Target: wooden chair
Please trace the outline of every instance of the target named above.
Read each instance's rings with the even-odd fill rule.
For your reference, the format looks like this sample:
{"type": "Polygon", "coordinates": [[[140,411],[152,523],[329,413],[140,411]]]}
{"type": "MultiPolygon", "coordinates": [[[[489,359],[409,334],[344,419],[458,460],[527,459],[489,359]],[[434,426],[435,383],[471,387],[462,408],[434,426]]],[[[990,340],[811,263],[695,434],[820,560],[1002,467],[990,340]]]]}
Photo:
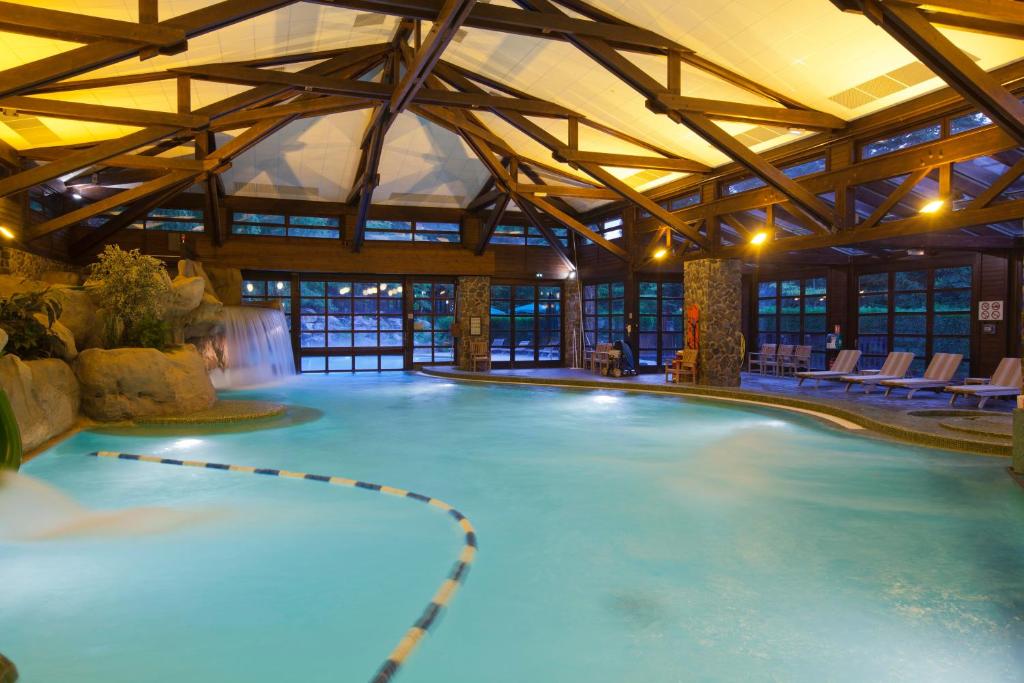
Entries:
{"type": "Polygon", "coordinates": [[[483,365],[488,372],[491,370],[491,356],[489,344],[486,339],[472,339],[469,343],[469,358],[471,371],[477,371],[479,365],[483,365]]]}
{"type": "Polygon", "coordinates": [[[610,364],[610,352],[614,345],[610,343],[598,343],[593,351],[590,352],[589,361],[590,359],[590,370],[596,373],[602,372],[606,375],[610,364]]]}
{"type": "Polygon", "coordinates": [[[773,375],[782,375],[782,364],[785,359],[791,357],[794,353],[796,346],[789,344],[782,344],[777,347],[777,353],[775,361],[772,365],[768,366],[773,375]]]}
{"type": "Polygon", "coordinates": [[[791,370],[795,377],[797,372],[810,370],[812,348],[809,344],[796,346],[792,354],[785,356],[780,355],[778,365],[780,374],[785,375],[787,370],[791,370]]]}
{"type": "Polygon", "coordinates": [[[692,383],[696,384],[697,380],[697,362],[698,349],[685,349],[678,351],[675,358],[665,365],[666,377],[666,382],[671,381],[674,383],[680,383],[683,374],[689,375],[692,383]]]}
{"type": "Polygon", "coordinates": [[[760,374],[765,374],[765,369],[775,366],[777,355],[776,357],[777,344],[763,344],[759,352],[751,352],[748,357],[748,372],[753,372],[756,365],[760,374]]]}

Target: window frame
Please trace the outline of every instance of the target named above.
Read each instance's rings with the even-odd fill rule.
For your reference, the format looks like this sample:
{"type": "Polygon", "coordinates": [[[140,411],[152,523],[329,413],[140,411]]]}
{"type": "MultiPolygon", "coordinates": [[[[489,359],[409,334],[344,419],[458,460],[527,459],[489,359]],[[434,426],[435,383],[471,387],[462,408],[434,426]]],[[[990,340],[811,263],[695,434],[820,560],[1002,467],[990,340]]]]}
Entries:
{"type": "Polygon", "coordinates": [[[491,281],[490,298],[492,308],[495,300],[509,302],[510,310],[508,316],[490,315],[489,345],[493,367],[500,368],[533,367],[557,367],[562,365],[565,359],[565,291],[564,280],[534,280],[496,279],[491,281]],[[517,319],[529,316],[515,314],[515,303],[519,301],[514,294],[518,287],[532,287],[534,308],[532,328],[534,342],[532,359],[521,359],[515,341],[517,334],[517,319]],[[541,359],[541,349],[551,347],[541,347],[536,341],[542,339],[545,332],[540,321],[558,319],[558,358],[541,359]],[[540,304],[550,300],[540,298],[540,289],[547,287],[558,288],[559,310],[557,314],[541,314],[540,304]],[[511,343],[499,347],[495,346],[495,318],[507,317],[509,321],[508,336],[511,343]],[[510,287],[510,299],[495,299],[494,294],[494,287],[510,287]],[[494,359],[495,349],[508,349],[508,359],[494,359]]]}

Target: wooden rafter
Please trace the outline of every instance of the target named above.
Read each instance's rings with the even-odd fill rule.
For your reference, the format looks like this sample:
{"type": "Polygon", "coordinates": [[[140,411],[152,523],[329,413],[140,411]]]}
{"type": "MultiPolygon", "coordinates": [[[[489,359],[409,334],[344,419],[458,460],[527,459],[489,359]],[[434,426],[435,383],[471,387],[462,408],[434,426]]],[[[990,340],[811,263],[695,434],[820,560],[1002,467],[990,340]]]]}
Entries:
{"type": "Polygon", "coordinates": [[[506,193],[501,193],[494,203],[494,205],[483,225],[475,252],[478,255],[482,255],[486,249],[494,233],[496,228],[502,219],[512,198],[510,194],[506,193]]]}
{"type": "Polygon", "coordinates": [[[209,122],[208,118],[187,113],[176,113],[54,100],[27,96],[11,96],[0,99],[0,109],[10,114],[19,113],[67,119],[145,127],[155,125],[197,129],[207,126],[209,122]]]}
{"type": "Polygon", "coordinates": [[[577,270],[577,265],[566,247],[548,226],[544,222],[542,218],[531,203],[529,201],[518,204],[524,215],[529,221],[545,238],[548,242],[550,246],[569,269],[573,270],[577,270]]]}
{"type": "Polygon", "coordinates": [[[82,43],[89,43],[100,40],[118,41],[147,46],[183,48],[187,36],[181,27],[163,26],[158,24],[138,23],[101,18],[87,15],[0,1],[0,31],[82,43]]]}

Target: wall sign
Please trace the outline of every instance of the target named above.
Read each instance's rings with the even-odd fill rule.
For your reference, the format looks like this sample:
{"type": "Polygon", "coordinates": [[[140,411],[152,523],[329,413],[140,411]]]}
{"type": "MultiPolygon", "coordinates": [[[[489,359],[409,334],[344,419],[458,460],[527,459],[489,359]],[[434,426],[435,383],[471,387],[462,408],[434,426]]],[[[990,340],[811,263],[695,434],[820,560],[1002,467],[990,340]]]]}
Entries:
{"type": "Polygon", "coordinates": [[[983,301],[979,302],[979,308],[978,319],[981,321],[1002,321],[1004,313],[1004,301],[983,301]]]}
{"type": "Polygon", "coordinates": [[[479,336],[481,333],[481,317],[470,317],[470,332],[471,336],[479,336]]]}

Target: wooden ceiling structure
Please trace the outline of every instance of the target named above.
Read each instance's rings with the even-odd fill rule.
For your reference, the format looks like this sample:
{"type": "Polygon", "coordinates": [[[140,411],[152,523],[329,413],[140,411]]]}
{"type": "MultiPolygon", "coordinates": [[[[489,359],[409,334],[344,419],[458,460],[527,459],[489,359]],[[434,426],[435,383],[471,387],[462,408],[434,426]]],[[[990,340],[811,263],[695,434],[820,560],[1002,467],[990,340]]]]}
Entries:
{"type": "Polygon", "coordinates": [[[1024,103],[934,27],[938,25],[1024,39],[1024,12],[1020,0],[831,0],[842,11],[860,13],[878,24],[997,125],[961,136],[955,153],[937,159],[920,153],[839,165],[805,180],[792,179],[767,155],[752,151],[717,123],[730,120],[822,132],[823,141],[842,140],[850,124],[757,83],[652,30],[628,23],[581,0],[514,0],[518,8],[479,3],[474,0],[314,0],[317,4],[402,17],[390,42],[238,62],[190,66],[127,76],[69,80],[118,61],[187,51],[189,39],[283,7],[299,0],[229,0],[161,21],[157,0],[139,0],[139,23],[124,22],[0,1],[0,30],[80,42],[82,47],[0,72],[0,110],[140,127],[137,132],[92,144],[16,151],[0,142],[0,163],[10,170],[0,181],[0,198],[64,179],[66,185],[132,186],[30,227],[19,238],[28,243],[119,208],[117,215],[68,246],[71,255],[95,248],[174,196],[199,184],[204,192],[206,230],[219,245],[229,233],[220,208],[225,192],[220,176],[238,156],[295,120],[363,109],[373,110],[362,140],[357,180],[347,198],[356,217],[350,246],[358,252],[379,178],[377,167],[389,128],[400,113],[409,111],[460,136],[489,172],[490,179],[468,208],[487,215],[477,253],[482,253],[512,203],[545,235],[560,257],[571,265],[576,255],[551,234],[550,225],[562,225],[625,261],[628,252],[595,232],[563,198],[617,200],[650,217],[639,223],[655,236],[672,234],[688,258],[747,255],[752,225],[736,214],[753,211],[774,233],[763,249],[781,251],[837,247],[1007,221],[1024,216],[1024,199],[992,204],[997,195],[1024,172],[1019,147],[1024,146],[1024,103]],[[699,186],[715,169],[443,59],[444,51],[462,28],[476,28],[568,42],[644,97],[647,108],[690,130],[730,159],[735,167],[763,181],[763,189],[725,198],[704,190],[701,205],[672,212],[657,201],[657,193],[640,193],[607,169],[617,167],[664,170],[689,174],[673,187],[699,186]],[[1005,173],[977,191],[967,206],[935,216],[910,215],[882,223],[924,177],[937,172],[940,194],[949,195],[955,162],[989,152],[1012,156],[1005,173]],[[159,81],[177,81],[177,112],[166,112],[51,100],[40,94],[159,81]],[[687,97],[680,71],[685,64],[774,103],[770,106],[687,97]],[[561,166],[527,156],[485,124],[474,112],[489,112],[546,148],[561,166]],[[580,125],[649,151],[650,155],[611,154],[580,149],[580,125]],[[247,86],[246,91],[194,110],[190,96],[193,79],[247,86]],[[876,180],[877,207],[868,217],[857,216],[853,187],[876,180]],[[664,66],[663,78],[651,76],[627,57],[628,52],[658,57],[664,66]],[[563,140],[534,121],[538,117],[567,121],[563,140]],[[214,132],[242,130],[218,149],[214,132]],[[161,156],[182,146],[195,150],[190,158],[161,156]],[[289,73],[275,67],[311,62],[317,63],[289,73]],[[889,179],[903,172],[908,179],[893,184],[889,179]],[[834,191],[831,204],[821,196],[834,191]]]}

